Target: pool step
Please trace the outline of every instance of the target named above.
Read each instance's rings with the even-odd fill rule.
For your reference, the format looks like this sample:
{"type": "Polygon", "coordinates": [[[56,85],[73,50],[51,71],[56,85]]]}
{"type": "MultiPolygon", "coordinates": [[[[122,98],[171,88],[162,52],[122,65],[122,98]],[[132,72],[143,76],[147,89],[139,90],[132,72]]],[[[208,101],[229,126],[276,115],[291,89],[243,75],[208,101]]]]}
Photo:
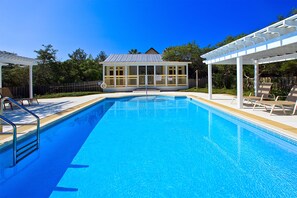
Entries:
{"type": "Polygon", "coordinates": [[[36,150],[38,149],[38,143],[37,139],[34,140],[24,145],[17,149],[16,158],[16,163],[17,163],[32,153],[36,150]]]}

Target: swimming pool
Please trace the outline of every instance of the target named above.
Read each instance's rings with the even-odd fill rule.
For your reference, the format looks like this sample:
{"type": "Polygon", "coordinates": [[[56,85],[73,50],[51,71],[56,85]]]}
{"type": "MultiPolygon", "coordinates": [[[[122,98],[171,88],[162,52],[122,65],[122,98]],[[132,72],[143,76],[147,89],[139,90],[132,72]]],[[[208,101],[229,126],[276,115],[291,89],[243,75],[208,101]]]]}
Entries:
{"type": "MultiPolygon", "coordinates": [[[[129,97],[117,99],[107,99],[92,107],[46,129],[41,135],[41,149],[37,152],[22,161],[15,168],[1,168],[0,183],[0,197],[134,197],[202,197],[206,196],[237,197],[297,197],[297,149],[296,142],[287,139],[261,128],[190,99],[181,97],[149,96],[151,97],[129,97]]],[[[1,166],[5,167],[7,159],[12,158],[8,150],[0,155],[1,166]]]]}

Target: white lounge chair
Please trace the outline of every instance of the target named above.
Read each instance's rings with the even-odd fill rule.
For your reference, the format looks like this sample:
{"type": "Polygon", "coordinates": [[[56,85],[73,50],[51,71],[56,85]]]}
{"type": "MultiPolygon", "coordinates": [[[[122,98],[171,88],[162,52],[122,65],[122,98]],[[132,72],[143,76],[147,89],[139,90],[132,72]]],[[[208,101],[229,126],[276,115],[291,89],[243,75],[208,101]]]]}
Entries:
{"type": "MultiPolygon", "coordinates": [[[[271,100],[271,96],[270,91],[271,91],[272,83],[264,83],[260,84],[258,89],[257,94],[256,96],[252,96],[251,92],[249,96],[244,96],[243,99],[244,102],[250,102],[252,105],[255,101],[270,100],[271,100]]],[[[237,97],[234,97],[231,102],[231,105],[236,98],[237,100],[237,97]]]]}
{"type": "Polygon", "coordinates": [[[276,101],[256,101],[254,104],[253,111],[257,105],[260,106],[264,106],[267,111],[267,106],[270,106],[271,108],[270,115],[271,115],[275,108],[277,106],[282,108],[284,114],[286,114],[285,111],[285,107],[293,107],[293,110],[292,115],[294,115],[296,111],[297,105],[297,85],[296,85],[292,87],[287,97],[286,96],[286,100],[282,101],[278,100],[280,97],[281,96],[276,96],[278,97],[274,100],[276,101]]]}

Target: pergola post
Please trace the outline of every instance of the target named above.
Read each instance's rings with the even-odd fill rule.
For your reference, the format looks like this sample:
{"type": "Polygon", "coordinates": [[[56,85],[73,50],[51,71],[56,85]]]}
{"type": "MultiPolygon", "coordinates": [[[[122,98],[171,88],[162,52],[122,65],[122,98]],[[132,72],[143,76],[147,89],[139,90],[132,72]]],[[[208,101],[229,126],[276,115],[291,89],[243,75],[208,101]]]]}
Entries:
{"type": "Polygon", "coordinates": [[[257,96],[259,84],[259,65],[257,60],[256,59],[254,66],[254,90],[255,96],[257,96]]]}
{"type": "Polygon", "coordinates": [[[237,106],[239,109],[243,108],[243,70],[242,57],[238,57],[236,58],[237,68],[237,100],[238,98],[237,106]]]}
{"type": "Polygon", "coordinates": [[[3,64],[0,63],[0,88],[2,88],[2,68],[3,64]]]}
{"type": "Polygon", "coordinates": [[[105,65],[101,66],[103,67],[103,74],[102,81],[105,82],[105,65]]]}
{"type": "Polygon", "coordinates": [[[33,98],[33,65],[30,65],[29,68],[29,98],[33,98]]]}
{"type": "Polygon", "coordinates": [[[212,98],[212,65],[210,64],[208,64],[208,99],[211,100],[212,98]]]}

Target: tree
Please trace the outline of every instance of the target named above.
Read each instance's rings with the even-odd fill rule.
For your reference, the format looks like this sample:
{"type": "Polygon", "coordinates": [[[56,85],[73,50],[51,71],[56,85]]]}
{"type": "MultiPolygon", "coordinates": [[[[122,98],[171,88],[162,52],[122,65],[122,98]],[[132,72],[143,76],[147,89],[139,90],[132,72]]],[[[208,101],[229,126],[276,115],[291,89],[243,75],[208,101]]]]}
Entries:
{"type": "Polygon", "coordinates": [[[296,60],[294,61],[287,61],[282,63],[280,69],[280,71],[284,74],[289,77],[296,76],[297,74],[297,62],[296,60]]]}
{"type": "Polygon", "coordinates": [[[141,54],[141,52],[140,52],[136,49],[131,49],[131,50],[127,52],[130,54],[141,54]]]}
{"type": "Polygon", "coordinates": [[[279,21],[283,20],[288,17],[293,15],[297,14],[297,9],[295,8],[293,8],[288,14],[287,16],[279,15],[277,17],[277,21],[273,22],[272,24],[279,21]]]}
{"type": "Polygon", "coordinates": [[[42,62],[42,64],[50,63],[52,62],[56,62],[56,54],[58,50],[53,49],[53,46],[51,44],[47,45],[45,45],[43,44],[44,49],[36,50],[33,51],[37,53],[37,59],[41,60],[42,62]]]}
{"type": "Polygon", "coordinates": [[[94,59],[98,62],[102,62],[106,60],[107,56],[105,52],[104,51],[100,51],[96,58],[94,59]]]}
{"type": "Polygon", "coordinates": [[[4,87],[13,86],[28,86],[29,84],[29,71],[28,67],[20,67],[17,65],[11,65],[3,67],[2,68],[3,81],[3,85],[4,87]]]}
{"type": "Polygon", "coordinates": [[[200,49],[198,45],[194,42],[183,45],[179,46],[177,46],[169,47],[164,50],[163,55],[163,60],[170,61],[178,61],[191,62],[193,63],[189,65],[188,71],[189,69],[189,77],[191,78],[195,78],[195,72],[198,68],[199,74],[202,78],[202,76],[206,76],[207,72],[207,68],[205,64],[204,65],[203,60],[201,57],[202,54],[205,53],[205,50],[200,49]]]}
{"type": "Polygon", "coordinates": [[[297,14],[297,9],[295,8],[293,8],[290,14],[290,15],[294,15],[297,14]]]}
{"type": "Polygon", "coordinates": [[[44,49],[37,50],[33,51],[37,53],[37,58],[41,61],[37,66],[33,68],[34,76],[34,84],[44,85],[53,84],[55,83],[54,76],[55,78],[55,72],[58,64],[59,64],[56,60],[56,54],[58,50],[54,49],[52,45],[50,44],[48,45],[42,45],[44,49]]]}
{"type": "Polygon", "coordinates": [[[82,61],[86,60],[87,56],[87,54],[83,51],[85,50],[83,50],[79,48],[80,49],[78,49],[73,52],[71,53],[73,54],[68,54],[69,58],[74,61],[82,61]]]}

